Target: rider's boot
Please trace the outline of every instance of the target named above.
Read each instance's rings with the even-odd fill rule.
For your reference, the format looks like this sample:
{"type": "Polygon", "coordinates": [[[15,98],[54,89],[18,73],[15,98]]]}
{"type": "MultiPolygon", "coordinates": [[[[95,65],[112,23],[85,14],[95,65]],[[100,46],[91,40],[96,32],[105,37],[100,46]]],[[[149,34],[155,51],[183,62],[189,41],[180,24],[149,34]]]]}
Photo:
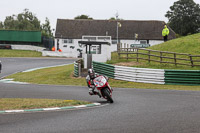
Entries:
{"type": "Polygon", "coordinates": [[[94,91],[91,87],[89,90],[89,94],[92,95],[94,95],[94,91]]]}
{"type": "Polygon", "coordinates": [[[89,94],[92,95],[98,95],[101,99],[101,95],[99,94],[100,93],[93,90],[95,89],[91,88],[89,90],[89,94]]]}

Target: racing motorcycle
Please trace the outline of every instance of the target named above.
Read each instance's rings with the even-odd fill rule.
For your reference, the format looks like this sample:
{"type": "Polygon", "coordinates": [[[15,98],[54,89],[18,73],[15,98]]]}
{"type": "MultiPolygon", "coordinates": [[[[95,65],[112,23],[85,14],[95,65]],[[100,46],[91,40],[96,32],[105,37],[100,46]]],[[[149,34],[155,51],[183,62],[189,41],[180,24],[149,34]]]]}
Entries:
{"type": "Polygon", "coordinates": [[[107,100],[108,102],[112,103],[114,102],[112,98],[112,92],[113,90],[110,86],[108,82],[104,76],[100,76],[96,77],[93,81],[95,86],[96,86],[98,93],[97,91],[97,95],[98,95],[103,98],[107,100]]]}

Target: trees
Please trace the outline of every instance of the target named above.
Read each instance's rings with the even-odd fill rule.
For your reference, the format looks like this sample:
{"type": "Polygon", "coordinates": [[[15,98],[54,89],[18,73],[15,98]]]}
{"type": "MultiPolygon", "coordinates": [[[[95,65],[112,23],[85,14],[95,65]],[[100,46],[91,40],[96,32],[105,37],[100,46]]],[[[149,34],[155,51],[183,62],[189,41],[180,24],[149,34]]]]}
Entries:
{"type": "Polygon", "coordinates": [[[0,21],[0,29],[3,29],[4,27],[3,22],[0,21]]]}
{"type": "Polygon", "coordinates": [[[121,18],[117,18],[117,19],[114,17],[112,17],[108,20],[124,20],[121,18]]]}
{"type": "Polygon", "coordinates": [[[48,18],[47,17],[44,24],[42,24],[42,32],[43,36],[49,37],[53,37],[53,34],[51,29],[50,22],[48,18]]]}
{"type": "Polygon", "coordinates": [[[0,22],[0,29],[13,30],[18,30],[35,31],[40,31],[42,32],[42,36],[51,37],[53,36],[52,31],[50,26],[50,22],[48,18],[47,17],[44,24],[41,24],[37,17],[31,12],[27,9],[23,9],[25,10],[21,13],[17,15],[7,16],[5,20],[4,19],[4,23],[0,22]]]}
{"type": "Polygon", "coordinates": [[[184,35],[190,34],[197,33],[200,27],[200,8],[199,4],[197,4],[192,0],[180,0],[176,2],[174,2],[173,6],[170,7],[170,11],[167,11],[166,15],[164,16],[167,17],[169,20],[169,25],[177,34],[184,35]]]}
{"type": "Polygon", "coordinates": [[[94,19],[88,16],[90,15],[81,15],[77,16],[73,19],[92,19],[90,20],[94,19]]]}

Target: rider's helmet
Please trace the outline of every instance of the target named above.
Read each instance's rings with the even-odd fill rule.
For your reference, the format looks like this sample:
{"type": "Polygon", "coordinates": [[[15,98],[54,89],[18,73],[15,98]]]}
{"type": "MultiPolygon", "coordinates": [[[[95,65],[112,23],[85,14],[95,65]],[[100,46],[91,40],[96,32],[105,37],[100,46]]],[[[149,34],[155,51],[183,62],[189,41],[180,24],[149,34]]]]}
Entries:
{"type": "Polygon", "coordinates": [[[90,78],[90,79],[94,79],[95,77],[95,73],[93,69],[88,69],[88,74],[90,78]]]}

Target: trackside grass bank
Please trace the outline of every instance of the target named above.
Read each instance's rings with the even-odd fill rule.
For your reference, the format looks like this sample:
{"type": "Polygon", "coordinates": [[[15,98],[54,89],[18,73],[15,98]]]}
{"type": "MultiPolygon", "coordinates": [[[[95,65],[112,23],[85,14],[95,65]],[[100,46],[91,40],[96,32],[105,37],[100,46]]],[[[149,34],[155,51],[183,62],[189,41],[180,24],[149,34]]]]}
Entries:
{"type": "Polygon", "coordinates": [[[71,100],[66,100],[50,99],[35,99],[19,98],[0,98],[0,110],[8,110],[25,109],[29,109],[42,108],[59,107],[70,106],[79,105],[90,104],[90,103],[85,101],[71,100]]]}
{"type": "MultiPolygon", "coordinates": [[[[11,79],[12,78],[16,81],[26,82],[36,84],[44,84],[65,85],[69,85],[86,86],[86,83],[85,78],[74,78],[73,75],[74,65],[72,64],[73,65],[68,65],[64,66],[49,68],[42,69],[30,72],[19,73],[5,77],[11,79]]],[[[152,89],[161,89],[180,90],[190,90],[199,91],[200,89],[200,87],[198,86],[191,86],[171,85],[161,85],[157,84],[139,83],[131,82],[118,80],[110,79],[109,82],[112,87],[115,88],[115,87],[120,88],[133,88],[152,89]]]]}
{"type": "MultiPolygon", "coordinates": [[[[200,55],[200,33],[196,34],[190,35],[189,36],[183,37],[168,41],[164,43],[152,46],[147,49],[162,51],[172,52],[181,53],[185,53],[193,55],[200,55]]],[[[155,62],[151,61],[149,64],[148,60],[143,60],[139,59],[138,63],[136,59],[127,59],[129,60],[123,59],[119,59],[117,52],[113,52],[112,55],[112,56],[110,61],[107,61],[108,64],[113,64],[126,66],[135,67],[146,68],[165,69],[169,69],[192,70],[200,70],[200,67],[194,67],[182,65],[177,65],[166,63],[155,62]]],[[[182,55],[178,56],[177,54],[176,58],[181,58],[190,59],[186,56],[182,55]]],[[[161,60],[168,62],[173,62],[173,60],[171,59],[164,58],[161,60]]],[[[190,61],[186,61],[182,60],[184,61],[177,61],[177,63],[183,63],[190,64],[190,61]]],[[[159,61],[160,59],[159,57],[155,57],[151,56],[151,59],[159,61]]],[[[144,58],[148,58],[148,56],[144,55],[139,55],[139,57],[144,58]]],[[[129,57],[136,57],[136,54],[130,54],[129,57]]],[[[160,56],[160,53],[156,53],[154,52],[150,54],[159,54],[156,56],[160,56]]],[[[198,57],[194,58],[193,56],[193,60],[199,60],[199,58],[198,57]]],[[[121,57],[126,57],[125,53],[124,55],[121,55],[121,57]]],[[[173,59],[174,54],[170,55],[173,59]]],[[[195,62],[194,64],[198,65],[200,64],[195,62]]],[[[165,57],[166,55],[164,54],[161,56],[165,57]]]]}
{"type": "Polygon", "coordinates": [[[42,57],[42,53],[41,52],[26,50],[14,50],[0,49],[0,57],[42,57]]]}

